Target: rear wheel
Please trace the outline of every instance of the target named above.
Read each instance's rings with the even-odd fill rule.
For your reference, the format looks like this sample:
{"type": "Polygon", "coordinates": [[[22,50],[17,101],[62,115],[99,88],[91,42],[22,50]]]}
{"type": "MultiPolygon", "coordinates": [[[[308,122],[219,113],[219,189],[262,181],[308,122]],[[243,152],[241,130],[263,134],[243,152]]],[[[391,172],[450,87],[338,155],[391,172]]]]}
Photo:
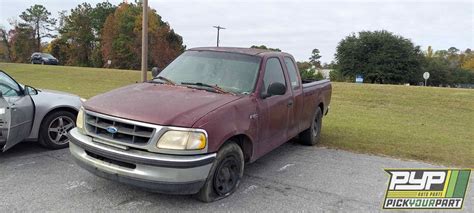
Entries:
{"type": "Polygon", "coordinates": [[[218,152],[215,162],[212,167],[205,184],[198,193],[197,196],[198,199],[204,202],[210,202],[218,200],[226,197],[232,194],[237,189],[243,175],[244,165],[244,158],[243,153],[241,149],[236,143],[232,141],[228,141],[218,152]]]}
{"type": "Polygon", "coordinates": [[[40,130],[39,141],[41,145],[47,148],[52,149],[60,149],[68,147],[69,140],[67,136],[68,131],[75,127],[76,115],[70,112],[66,111],[58,111],[50,114],[45,117],[41,125],[40,130]]]}
{"type": "Polygon", "coordinates": [[[318,144],[320,140],[320,136],[322,124],[322,112],[320,108],[321,107],[317,107],[316,112],[313,117],[312,122],[310,128],[300,133],[300,143],[304,144],[305,145],[310,145],[310,146],[318,144]]]}

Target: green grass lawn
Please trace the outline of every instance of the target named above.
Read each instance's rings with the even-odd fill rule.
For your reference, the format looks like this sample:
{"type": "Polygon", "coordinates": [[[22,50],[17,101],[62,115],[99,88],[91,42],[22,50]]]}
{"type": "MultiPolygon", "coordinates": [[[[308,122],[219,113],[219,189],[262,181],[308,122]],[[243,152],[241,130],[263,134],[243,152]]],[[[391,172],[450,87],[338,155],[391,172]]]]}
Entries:
{"type": "MultiPolygon", "coordinates": [[[[474,167],[474,90],[462,89],[411,87],[404,86],[334,83],[330,114],[323,120],[322,145],[329,147],[364,153],[392,156],[398,158],[419,160],[451,166],[474,167]]],[[[39,88],[55,89],[73,93],[88,98],[100,93],[125,85],[133,83],[140,80],[140,72],[119,70],[21,64],[14,64],[0,63],[0,69],[5,71],[23,84],[27,84],[39,88]]]]}
{"type": "Polygon", "coordinates": [[[85,98],[89,98],[97,94],[101,93],[126,85],[134,83],[141,80],[141,73],[138,71],[134,71],[111,69],[91,68],[60,66],[22,64],[4,63],[0,63],[0,69],[5,71],[19,82],[19,83],[32,86],[36,88],[53,89],[73,93],[85,98]]]}

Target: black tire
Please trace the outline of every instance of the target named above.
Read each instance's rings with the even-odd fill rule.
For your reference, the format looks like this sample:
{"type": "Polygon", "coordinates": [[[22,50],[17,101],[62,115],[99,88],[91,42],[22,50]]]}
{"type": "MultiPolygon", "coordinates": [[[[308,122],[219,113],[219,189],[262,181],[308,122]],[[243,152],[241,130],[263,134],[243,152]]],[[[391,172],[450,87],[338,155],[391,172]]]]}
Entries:
{"type": "Polygon", "coordinates": [[[204,185],[201,189],[196,195],[197,199],[203,202],[212,202],[226,197],[230,195],[235,192],[239,185],[243,175],[244,167],[244,158],[243,153],[240,147],[234,141],[229,141],[218,151],[216,159],[211,169],[207,179],[204,185]],[[228,184],[224,184],[224,182],[228,184]]]}
{"type": "Polygon", "coordinates": [[[301,144],[306,145],[312,146],[318,144],[320,141],[321,130],[322,124],[322,120],[323,116],[320,107],[317,107],[315,114],[313,116],[312,122],[310,128],[302,132],[301,132],[299,136],[300,140],[299,140],[301,144]]]}
{"type": "Polygon", "coordinates": [[[40,145],[50,149],[60,149],[68,147],[69,140],[67,137],[67,132],[75,127],[76,115],[70,112],[66,111],[57,111],[47,115],[43,120],[41,125],[39,135],[39,141],[40,145]]]}

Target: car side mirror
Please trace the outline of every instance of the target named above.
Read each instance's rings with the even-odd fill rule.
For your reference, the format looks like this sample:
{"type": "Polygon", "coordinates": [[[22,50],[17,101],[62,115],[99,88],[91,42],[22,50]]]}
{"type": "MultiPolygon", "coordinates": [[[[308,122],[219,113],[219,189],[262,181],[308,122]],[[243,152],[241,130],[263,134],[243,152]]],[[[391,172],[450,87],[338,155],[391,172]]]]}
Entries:
{"type": "Polygon", "coordinates": [[[275,83],[270,84],[269,88],[268,86],[267,94],[262,97],[265,98],[272,96],[279,95],[284,95],[286,92],[286,86],[284,84],[277,82],[273,82],[275,83]]]}
{"type": "Polygon", "coordinates": [[[158,75],[161,71],[162,70],[157,67],[153,67],[151,73],[152,71],[152,76],[153,78],[158,76],[158,75]]]}
{"type": "Polygon", "coordinates": [[[38,90],[30,86],[26,85],[25,88],[25,95],[36,95],[38,94],[38,90]]]}

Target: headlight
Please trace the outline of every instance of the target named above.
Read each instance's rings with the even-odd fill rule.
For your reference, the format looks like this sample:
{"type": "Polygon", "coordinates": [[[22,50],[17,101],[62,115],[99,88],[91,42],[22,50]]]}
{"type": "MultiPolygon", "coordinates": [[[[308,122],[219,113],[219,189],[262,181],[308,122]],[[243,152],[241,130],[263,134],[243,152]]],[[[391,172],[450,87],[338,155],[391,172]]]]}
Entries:
{"type": "Polygon", "coordinates": [[[76,121],[76,127],[81,131],[83,131],[84,125],[84,111],[82,107],[81,107],[78,113],[76,121]]]}
{"type": "Polygon", "coordinates": [[[172,131],[168,131],[163,134],[157,143],[157,147],[163,149],[186,150],[196,150],[205,149],[207,141],[205,133],[199,132],[176,131],[172,131]]]}

